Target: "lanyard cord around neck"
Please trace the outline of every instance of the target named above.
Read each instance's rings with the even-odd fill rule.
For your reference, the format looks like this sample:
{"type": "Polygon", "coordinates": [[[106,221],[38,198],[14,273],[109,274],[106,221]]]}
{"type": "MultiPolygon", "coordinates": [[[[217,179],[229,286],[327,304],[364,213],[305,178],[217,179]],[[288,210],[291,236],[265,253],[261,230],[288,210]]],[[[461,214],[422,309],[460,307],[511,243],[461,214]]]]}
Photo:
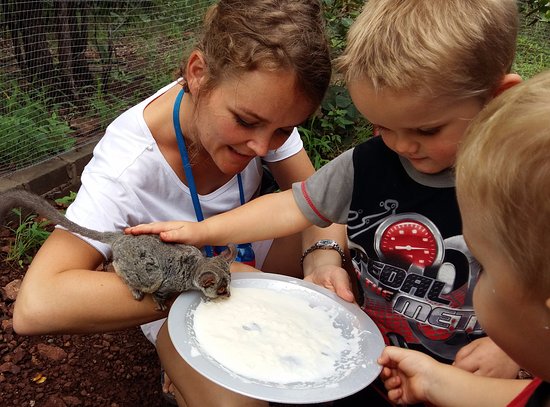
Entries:
{"type": "MultiPolygon", "coordinates": [[[[184,92],[185,94],[183,87],[178,94],[175,101],[173,111],[173,123],[176,135],[179,150],[183,164],[185,175],[191,195],[194,209],[197,221],[203,221],[204,217],[200,203],[193,175],[192,170],[179,119],[179,112],[184,92]]],[[[241,174],[238,172],[237,176],[241,206],[245,203],[244,195],[244,191],[241,174]]],[[[213,250],[211,246],[205,246],[205,250],[208,257],[213,257],[213,250]]]]}

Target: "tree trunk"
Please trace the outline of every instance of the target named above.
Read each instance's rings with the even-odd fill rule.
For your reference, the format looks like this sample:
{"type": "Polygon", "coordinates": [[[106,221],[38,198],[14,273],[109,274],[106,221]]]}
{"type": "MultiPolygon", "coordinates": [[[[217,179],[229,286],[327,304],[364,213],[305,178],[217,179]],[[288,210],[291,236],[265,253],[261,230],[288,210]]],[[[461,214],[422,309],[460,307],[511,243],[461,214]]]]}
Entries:
{"type": "Polygon", "coordinates": [[[11,0],[3,3],[3,10],[10,33],[15,54],[20,68],[24,74],[26,80],[34,86],[42,88],[47,96],[51,96],[55,88],[55,73],[53,61],[46,37],[48,25],[48,20],[44,12],[45,2],[33,0],[11,0]]]}

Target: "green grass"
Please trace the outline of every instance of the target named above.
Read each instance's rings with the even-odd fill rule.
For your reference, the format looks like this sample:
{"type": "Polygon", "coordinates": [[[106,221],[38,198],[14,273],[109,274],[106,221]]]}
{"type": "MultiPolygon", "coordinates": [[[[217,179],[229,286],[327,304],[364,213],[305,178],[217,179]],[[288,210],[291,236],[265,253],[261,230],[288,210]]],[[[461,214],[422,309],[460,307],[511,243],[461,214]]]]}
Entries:
{"type": "Polygon", "coordinates": [[[548,44],[550,41],[550,24],[546,24],[548,25],[545,38],[544,32],[539,31],[540,35],[532,36],[526,33],[521,33],[518,37],[518,43],[515,63],[514,64],[513,70],[522,76],[523,79],[527,79],[544,70],[550,69],[550,48],[548,44]]]}
{"type": "Polygon", "coordinates": [[[30,263],[34,255],[44,242],[50,233],[47,229],[50,224],[49,220],[39,220],[36,215],[32,214],[23,218],[20,208],[11,210],[18,216],[17,228],[9,228],[15,236],[14,242],[11,245],[7,254],[6,261],[11,262],[16,262],[21,268],[30,263]]]}
{"type": "MultiPolygon", "coordinates": [[[[53,226],[49,220],[39,218],[36,214],[30,214],[24,218],[21,211],[18,207],[11,211],[16,215],[17,219],[15,223],[17,226],[13,228],[7,227],[14,234],[14,239],[7,253],[6,261],[16,263],[22,268],[30,263],[33,257],[51,233],[50,231],[53,226]]],[[[76,192],[71,191],[68,195],[62,197],[55,200],[56,203],[63,208],[68,207],[74,200],[76,196],[76,192]]]]}

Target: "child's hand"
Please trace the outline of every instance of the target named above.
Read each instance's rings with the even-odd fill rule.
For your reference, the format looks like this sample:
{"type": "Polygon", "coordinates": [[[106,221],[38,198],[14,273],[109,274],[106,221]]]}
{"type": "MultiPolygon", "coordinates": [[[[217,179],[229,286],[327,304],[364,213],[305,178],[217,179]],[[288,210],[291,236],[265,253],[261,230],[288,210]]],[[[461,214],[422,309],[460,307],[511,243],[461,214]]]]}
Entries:
{"type": "Polygon", "coordinates": [[[501,378],[516,378],[517,374],[519,370],[519,366],[499,347],[488,337],[484,337],[476,340],[460,349],[455,358],[454,366],[481,376],[501,378]]]}
{"type": "Polygon", "coordinates": [[[437,381],[439,373],[437,371],[441,364],[431,357],[420,352],[391,346],[387,346],[384,350],[378,361],[383,367],[380,377],[384,382],[385,387],[388,391],[388,396],[392,402],[400,404],[413,404],[428,401],[428,395],[429,387],[437,381]]]}
{"type": "Polygon", "coordinates": [[[204,244],[203,240],[201,238],[204,225],[197,222],[171,221],[165,222],[156,222],[129,227],[123,231],[127,234],[137,235],[144,234],[159,234],[161,240],[168,242],[191,244],[200,247],[204,244]]]}
{"type": "Polygon", "coordinates": [[[314,269],[311,273],[304,278],[304,280],[312,282],[317,285],[324,287],[336,293],[340,297],[346,301],[350,302],[354,302],[355,300],[353,293],[351,289],[351,285],[348,274],[343,268],[333,265],[324,265],[314,269]]]}

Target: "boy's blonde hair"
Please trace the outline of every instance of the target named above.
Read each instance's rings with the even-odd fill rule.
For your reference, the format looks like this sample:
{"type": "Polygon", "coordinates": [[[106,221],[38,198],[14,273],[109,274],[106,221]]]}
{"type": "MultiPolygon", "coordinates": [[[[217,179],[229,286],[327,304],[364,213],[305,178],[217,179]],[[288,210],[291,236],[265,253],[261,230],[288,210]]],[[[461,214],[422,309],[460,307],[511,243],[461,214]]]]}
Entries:
{"type": "Polygon", "coordinates": [[[495,243],[504,258],[518,274],[519,281],[523,281],[531,292],[548,296],[550,287],[550,77],[550,70],[511,88],[492,101],[476,117],[469,127],[459,153],[456,168],[457,194],[461,204],[466,203],[469,208],[476,208],[480,215],[475,218],[486,232],[487,237],[495,243]]]}
{"type": "Polygon", "coordinates": [[[337,66],[345,75],[347,81],[359,80],[370,80],[375,89],[387,88],[398,91],[404,90],[436,97],[441,95],[454,97],[489,96],[494,91],[505,74],[509,73],[514,59],[518,26],[518,14],[516,0],[369,0],[348,33],[347,48],[337,62],[337,66]]]}

